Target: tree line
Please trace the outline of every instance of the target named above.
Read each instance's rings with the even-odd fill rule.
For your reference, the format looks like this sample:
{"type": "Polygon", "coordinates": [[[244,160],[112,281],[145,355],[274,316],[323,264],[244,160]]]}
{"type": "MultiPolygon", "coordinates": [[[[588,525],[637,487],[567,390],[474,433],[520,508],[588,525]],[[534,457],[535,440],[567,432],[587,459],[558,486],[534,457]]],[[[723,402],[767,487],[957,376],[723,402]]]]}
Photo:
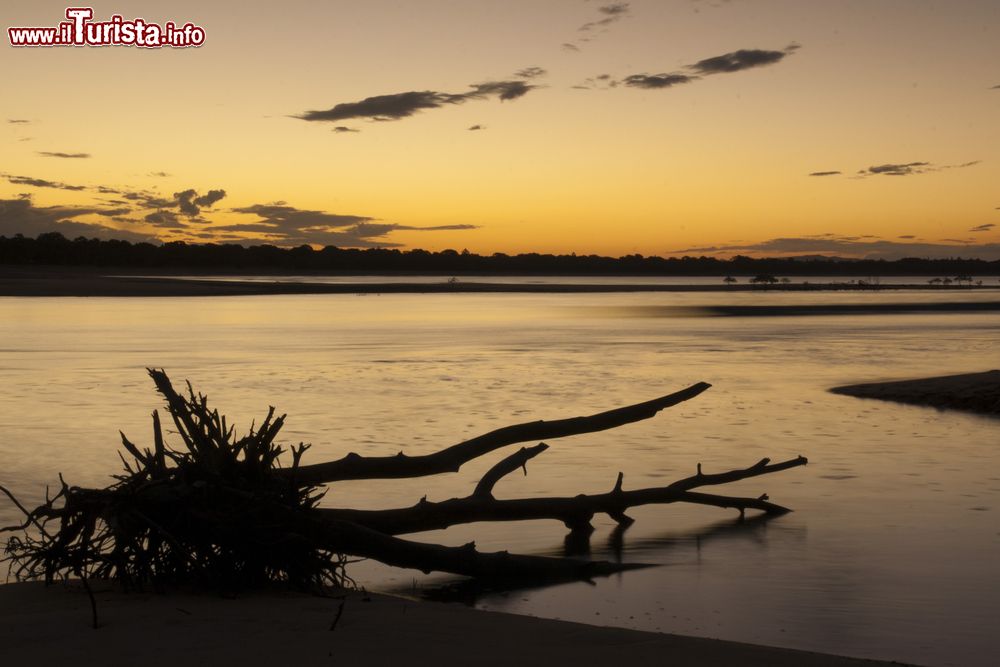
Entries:
{"type": "Polygon", "coordinates": [[[823,276],[1000,276],[1000,260],[907,258],[896,260],[817,258],[753,258],[740,255],[724,259],[703,256],[665,257],[633,254],[616,257],[593,255],[527,253],[482,255],[466,251],[381,248],[360,249],[329,246],[319,249],[306,245],[290,248],[266,245],[164,243],[160,244],[83,238],[70,239],[54,231],[34,238],[24,236],[0,237],[0,265],[133,268],[147,270],[196,270],[200,272],[406,273],[465,274],[724,276],[748,277],[766,275],[823,276]]]}

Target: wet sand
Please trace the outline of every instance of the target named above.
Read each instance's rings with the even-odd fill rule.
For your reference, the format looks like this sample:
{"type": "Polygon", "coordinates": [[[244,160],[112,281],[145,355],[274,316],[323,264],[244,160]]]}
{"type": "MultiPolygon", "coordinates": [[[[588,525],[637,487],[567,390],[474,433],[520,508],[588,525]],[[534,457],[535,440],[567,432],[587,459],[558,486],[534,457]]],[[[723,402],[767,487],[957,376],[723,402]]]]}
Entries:
{"type": "Polygon", "coordinates": [[[745,667],[859,667],[891,664],[729,642],[602,627],[476,610],[453,604],[432,603],[359,593],[327,598],[288,593],[248,594],[232,600],[206,594],[120,594],[108,585],[95,587],[99,627],[92,629],[89,599],[78,587],[44,586],[39,583],[0,584],[0,652],[5,664],[36,665],[100,664],[113,666],[242,665],[441,665],[474,664],[483,666],[653,664],[684,666],[737,665],[745,667]]]}
{"type": "Polygon", "coordinates": [[[911,404],[935,407],[941,409],[955,409],[1000,417],[1000,369],[985,372],[906,380],[842,386],[830,389],[834,393],[863,398],[888,400],[911,404]]]}

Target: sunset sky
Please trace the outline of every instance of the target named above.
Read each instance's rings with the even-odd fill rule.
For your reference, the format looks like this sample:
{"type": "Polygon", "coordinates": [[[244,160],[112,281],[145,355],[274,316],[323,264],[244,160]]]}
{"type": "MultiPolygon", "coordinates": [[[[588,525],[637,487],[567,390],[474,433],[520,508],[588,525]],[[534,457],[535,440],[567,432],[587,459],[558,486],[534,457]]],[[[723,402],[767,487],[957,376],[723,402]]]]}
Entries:
{"type": "Polygon", "coordinates": [[[1000,257],[1000,1],[847,0],[830,2],[795,0],[449,0],[335,2],[109,2],[94,5],[95,17],[198,24],[207,35],[200,48],[71,47],[13,48],[5,31],[10,26],[54,26],[64,19],[65,3],[41,1],[4,6],[0,115],[0,235],[51,231],[106,238],[421,248],[500,252],[699,254],[1000,257]]]}

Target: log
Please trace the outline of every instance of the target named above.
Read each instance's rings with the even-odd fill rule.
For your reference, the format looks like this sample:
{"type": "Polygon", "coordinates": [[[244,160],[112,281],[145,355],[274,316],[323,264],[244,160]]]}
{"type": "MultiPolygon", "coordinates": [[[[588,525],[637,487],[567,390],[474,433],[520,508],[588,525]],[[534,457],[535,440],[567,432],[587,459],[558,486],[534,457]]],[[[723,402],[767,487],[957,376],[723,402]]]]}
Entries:
{"type": "Polygon", "coordinates": [[[693,398],[710,388],[710,384],[701,382],[680,391],[648,401],[591,415],[551,421],[534,421],[501,428],[428,455],[410,456],[400,453],[394,456],[364,457],[352,452],[339,460],[302,466],[282,474],[294,476],[296,482],[315,485],[347,480],[404,478],[425,476],[458,471],[464,463],[506,446],[528,441],[551,439],[606,430],[653,417],[662,410],[693,398]]]}
{"type": "Polygon", "coordinates": [[[652,567],[648,564],[581,560],[575,559],[511,554],[505,551],[488,553],[476,550],[474,543],[453,547],[422,543],[391,536],[348,521],[328,519],[317,526],[314,537],[327,549],[353,556],[373,559],[388,565],[419,570],[426,574],[437,571],[489,580],[543,580],[547,582],[588,579],[633,569],[652,567]]]}

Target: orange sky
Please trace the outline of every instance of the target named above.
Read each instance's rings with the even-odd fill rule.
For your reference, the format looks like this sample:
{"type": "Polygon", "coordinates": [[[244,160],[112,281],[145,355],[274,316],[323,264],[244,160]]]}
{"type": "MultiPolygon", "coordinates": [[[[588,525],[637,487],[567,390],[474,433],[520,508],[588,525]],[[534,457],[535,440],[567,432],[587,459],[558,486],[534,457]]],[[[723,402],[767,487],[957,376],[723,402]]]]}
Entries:
{"type": "MultiPolygon", "coordinates": [[[[283,2],[273,4],[174,2],[169,4],[120,1],[93,7],[99,20],[116,13],[157,23],[191,21],[207,31],[203,47],[182,50],[117,47],[19,48],[0,46],[5,93],[0,103],[0,235],[60,230],[68,235],[222,241],[257,239],[282,244],[387,245],[494,252],[826,254],[1000,257],[1000,2],[850,1],[832,3],[754,0],[547,1],[283,2]]],[[[5,26],[56,26],[67,5],[35,1],[4,11],[5,26]]]]}

